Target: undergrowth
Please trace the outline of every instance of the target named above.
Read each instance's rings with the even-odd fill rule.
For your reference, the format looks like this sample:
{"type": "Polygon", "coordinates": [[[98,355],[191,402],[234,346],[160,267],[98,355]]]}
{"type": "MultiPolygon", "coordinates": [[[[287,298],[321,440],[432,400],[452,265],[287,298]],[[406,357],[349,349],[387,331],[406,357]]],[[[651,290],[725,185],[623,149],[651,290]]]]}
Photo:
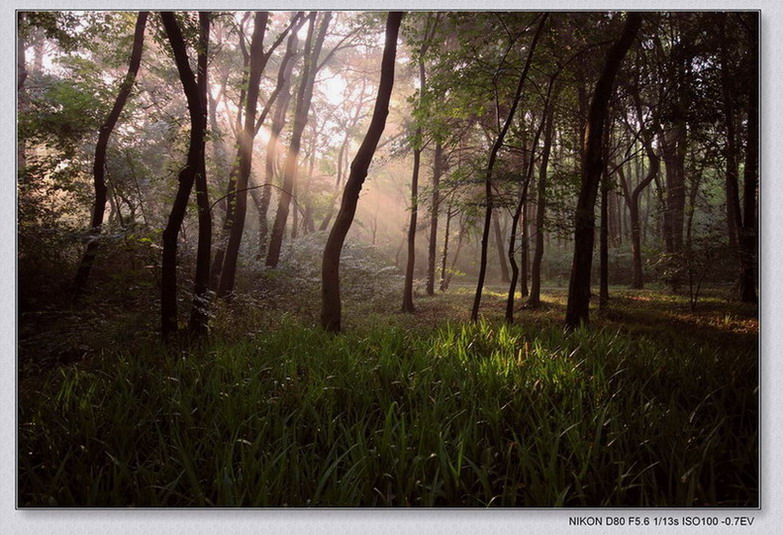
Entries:
{"type": "Polygon", "coordinates": [[[52,369],[45,379],[20,387],[19,504],[25,506],[108,505],[160,506],[241,505],[268,506],[602,506],[754,506],[758,504],[758,380],[755,348],[719,348],[691,343],[688,333],[670,329],[668,343],[646,336],[630,337],[610,326],[564,334],[558,327],[450,324],[426,331],[383,325],[332,336],[297,319],[283,319],[274,329],[232,338],[217,336],[197,349],[178,349],[147,341],[132,350],[105,350],[88,361],[52,369]]]}

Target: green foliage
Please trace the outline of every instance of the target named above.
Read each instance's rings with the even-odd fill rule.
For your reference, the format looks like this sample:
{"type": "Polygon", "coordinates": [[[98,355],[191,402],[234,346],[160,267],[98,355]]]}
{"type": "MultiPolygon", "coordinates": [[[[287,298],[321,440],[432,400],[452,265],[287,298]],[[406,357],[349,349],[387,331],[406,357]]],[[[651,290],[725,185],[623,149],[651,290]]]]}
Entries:
{"type": "Polygon", "coordinates": [[[665,343],[642,337],[630,338],[613,329],[564,333],[558,328],[539,329],[490,324],[454,325],[416,334],[386,325],[365,328],[337,337],[286,319],[278,329],[230,343],[216,339],[191,353],[149,344],[130,351],[107,351],[88,366],[76,365],[53,371],[40,387],[24,389],[20,417],[20,498],[22,505],[243,505],[300,506],[411,505],[527,506],[682,505],[749,506],[758,504],[756,359],[752,348],[717,350],[695,345],[682,331],[669,330],[665,343]]]}

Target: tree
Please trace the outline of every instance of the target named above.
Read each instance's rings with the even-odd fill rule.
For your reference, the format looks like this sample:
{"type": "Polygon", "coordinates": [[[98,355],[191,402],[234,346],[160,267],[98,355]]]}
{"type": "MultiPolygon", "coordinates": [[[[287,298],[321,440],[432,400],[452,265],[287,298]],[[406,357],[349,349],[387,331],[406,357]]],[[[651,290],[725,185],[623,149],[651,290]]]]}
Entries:
{"type": "Polygon", "coordinates": [[[271,50],[265,54],[263,50],[263,42],[267,23],[269,16],[269,12],[257,12],[254,17],[254,26],[250,48],[250,64],[244,114],[244,125],[239,134],[238,153],[238,169],[235,194],[229,198],[229,205],[233,199],[234,204],[233,215],[218,292],[218,297],[227,297],[233,290],[238,256],[244,225],[247,206],[247,193],[248,183],[252,162],[252,145],[256,130],[255,125],[260,79],[271,54],[271,50]]]}
{"type": "Polygon", "coordinates": [[[332,16],[332,12],[326,12],[321,20],[317,36],[313,36],[315,20],[315,12],[313,12],[305,46],[305,62],[298,92],[291,137],[283,169],[283,176],[277,211],[270,238],[266,261],[267,266],[276,267],[279,261],[283,238],[285,228],[298,168],[298,160],[302,134],[307,123],[319,58],[328,27],[332,16]]]}
{"type": "Polygon", "coordinates": [[[296,32],[292,32],[287,42],[285,55],[281,63],[278,78],[279,95],[276,104],[276,108],[272,121],[269,141],[266,148],[264,186],[261,193],[259,205],[257,208],[259,216],[259,248],[258,257],[259,261],[266,254],[268,234],[267,214],[271,198],[275,164],[277,160],[277,154],[280,143],[280,136],[286,123],[286,118],[291,98],[290,88],[295,56],[298,52],[298,37],[296,32]]]}
{"type": "MultiPolygon", "coordinates": [[[[165,340],[178,331],[177,306],[177,260],[178,238],[187,207],[188,201],[197,173],[203,169],[204,143],[206,128],[206,114],[201,102],[199,87],[190,66],[185,42],[173,12],[161,12],[160,16],[173,53],[180,79],[187,101],[191,124],[190,139],[186,164],[179,173],[178,180],[179,185],[163,235],[163,245],[161,275],[161,333],[165,340]]],[[[199,50],[199,54],[206,55],[206,50],[199,50]]]]}
{"type": "MultiPolygon", "coordinates": [[[[413,163],[410,200],[410,218],[407,235],[407,257],[403,295],[402,312],[413,313],[415,309],[413,302],[413,281],[415,265],[415,239],[418,220],[418,186],[424,135],[420,120],[418,120],[415,131],[412,137],[413,155],[413,163]]],[[[419,98],[418,104],[421,108],[424,103],[424,97],[427,86],[426,78],[425,57],[432,42],[438,19],[428,16],[423,38],[417,54],[417,62],[419,73],[419,98]]]]}
{"type": "Polygon", "coordinates": [[[365,179],[376,148],[384,129],[389,109],[389,103],[393,86],[398,33],[402,17],[401,12],[390,12],[387,17],[384,49],[378,93],[370,125],[363,141],[351,165],[351,171],[346,183],[340,207],[325,247],[322,265],[322,297],[321,324],[324,329],[334,332],[341,331],[341,307],[339,275],[340,255],[345,238],[352,223],[361,189],[365,179]]]}
{"type": "Polygon", "coordinates": [[[426,289],[427,294],[431,296],[434,295],[435,278],[435,268],[437,252],[437,240],[438,216],[440,200],[440,193],[439,189],[441,176],[443,172],[443,163],[444,158],[442,141],[437,139],[434,154],[431,206],[430,209],[430,229],[428,255],[428,265],[426,289]]]}
{"type": "Polygon", "coordinates": [[[594,209],[601,174],[604,169],[602,143],[609,102],[612,96],[615,78],[625,56],[632,44],[641,25],[641,14],[632,11],[627,16],[625,25],[620,36],[608,50],[603,68],[594,91],[587,119],[587,125],[584,135],[585,156],[582,164],[581,187],[576,207],[574,241],[574,254],[569,285],[569,292],[565,322],[569,328],[577,327],[581,323],[588,324],[589,318],[590,280],[594,237],[595,214],[594,209]]]}
{"type": "MultiPolygon", "coordinates": [[[[105,177],[106,160],[108,144],[114,128],[131,93],[140,65],[146,24],[149,13],[142,10],[137,16],[131,53],[127,73],[122,81],[113,106],[100,128],[94,156],[93,173],[95,196],[91,222],[90,238],[78,268],[73,285],[74,296],[78,297],[84,290],[98,251],[99,239],[104,218],[107,200],[107,189],[105,177]]],[[[21,55],[18,87],[20,92],[26,77],[26,71],[24,63],[24,47],[19,47],[21,55]]]]}
{"type": "Polygon", "coordinates": [[[197,63],[197,82],[200,104],[201,127],[205,131],[202,135],[198,165],[195,178],[196,198],[198,209],[198,240],[194,281],[194,295],[189,326],[191,331],[199,336],[207,332],[209,317],[209,275],[211,255],[212,230],[211,207],[208,192],[208,185],[206,173],[205,135],[207,126],[208,104],[207,100],[208,86],[207,73],[210,24],[210,12],[199,11],[199,33],[197,63]]]}
{"type": "MultiPolygon", "coordinates": [[[[544,141],[542,152],[537,185],[536,218],[535,226],[536,230],[535,249],[531,269],[531,286],[528,301],[528,306],[535,307],[540,305],[541,271],[544,249],[544,229],[547,197],[546,193],[549,163],[554,127],[554,104],[550,96],[545,107],[549,109],[545,114],[544,141]]],[[[550,87],[554,85],[554,76],[550,82],[550,87]]],[[[551,95],[551,90],[547,93],[551,95]]]]}
{"type": "Polygon", "coordinates": [[[759,58],[759,42],[758,38],[759,26],[758,13],[750,13],[745,24],[749,38],[749,55],[748,59],[750,75],[747,87],[747,116],[748,120],[747,129],[746,151],[743,182],[743,214],[742,225],[739,231],[740,255],[741,261],[739,281],[739,297],[742,302],[756,303],[758,298],[756,294],[755,273],[757,250],[757,228],[756,195],[758,180],[759,116],[758,76],[759,58]]]}
{"type": "MultiPolygon", "coordinates": [[[[492,184],[493,170],[500,150],[504,143],[505,137],[512,123],[518,106],[522,96],[522,91],[529,67],[531,58],[547,18],[549,14],[543,14],[540,19],[538,27],[532,41],[525,67],[520,76],[512,102],[503,124],[490,152],[485,174],[485,200],[486,204],[481,246],[481,255],[477,287],[471,314],[471,322],[477,322],[483,287],[486,274],[488,240],[492,216],[493,200],[492,184]]],[[[500,106],[496,102],[496,108],[500,106]]]]}
{"type": "Polygon", "coordinates": [[[624,194],[625,201],[629,209],[631,222],[631,239],[633,263],[633,280],[630,288],[640,289],[644,288],[644,279],[641,249],[641,232],[640,199],[643,192],[658,176],[660,165],[660,158],[656,153],[653,147],[653,140],[657,130],[657,125],[654,115],[645,121],[637,87],[633,94],[635,105],[636,117],[640,130],[640,139],[649,162],[649,166],[645,177],[632,189],[630,187],[623,171],[622,165],[618,166],[617,171],[624,194]]]}

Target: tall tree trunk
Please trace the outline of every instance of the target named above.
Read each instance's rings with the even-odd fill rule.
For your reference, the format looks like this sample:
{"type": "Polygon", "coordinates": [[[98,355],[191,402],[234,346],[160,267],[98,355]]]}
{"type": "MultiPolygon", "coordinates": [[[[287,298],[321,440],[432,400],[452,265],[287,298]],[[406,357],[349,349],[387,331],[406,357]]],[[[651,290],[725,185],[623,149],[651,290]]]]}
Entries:
{"type": "Polygon", "coordinates": [[[538,27],[531,43],[526,62],[518,82],[513,101],[501,130],[490,152],[485,177],[485,192],[486,206],[481,245],[481,255],[477,287],[471,312],[471,322],[478,322],[478,315],[486,272],[488,239],[492,216],[493,203],[492,192],[492,179],[493,171],[499,150],[503,146],[505,137],[512,123],[522,95],[522,91],[539,38],[549,14],[544,13],[541,17],[538,27]]]}
{"type": "Polygon", "coordinates": [[[608,277],[608,253],[609,231],[609,217],[608,213],[609,193],[610,188],[608,170],[605,168],[600,186],[601,190],[601,204],[600,208],[601,216],[601,222],[599,244],[599,309],[605,309],[608,305],[609,298],[608,277]]]}
{"type": "Polygon", "coordinates": [[[269,57],[263,50],[263,43],[266,27],[269,17],[269,12],[256,12],[254,16],[254,30],[251,38],[247,96],[245,104],[243,129],[239,132],[238,157],[238,169],[234,199],[234,215],[228,239],[218,293],[218,297],[226,297],[233,292],[236,273],[236,269],[247,209],[247,189],[252,163],[253,145],[256,129],[255,123],[260,79],[269,57]]]}
{"type": "Polygon", "coordinates": [[[402,17],[401,12],[390,12],[387,17],[385,45],[382,58],[381,71],[378,93],[370,125],[366,135],[351,165],[351,171],[347,180],[340,207],[325,247],[322,266],[322,299],[321,326],[328,331],[337,332],[341,331],[341,306],[339,272],[340,255],[345,238],[354,218],[360,192],[377,145],[384,129],[389,110],[389,103],[394,82],[394,73],[398,33],[402,17]]]}
{"type": "MultiPolygon", "coordinates": [[[[634,92],[633,96],[635,101],[636,117],[642,130],[640,138],[650,165],[645,176],[632,190],[621,165],[617,169],[626,202],[630,215],[631,240],[633,264],[633,277],[631,288],[636,289],[642,289],[644,285],[643,264],[641,252],[642,241],[640,207],[640,201],[642,193],[653,181],[657,180],[660,168],[660,158],[653,149],[653,139],[657,129],[645,125],[640,98],[638,92],[634,92]]],[[[653,118],[650,122],[654,125],[657,122],[653,118]]]]}
{"type": "Polygon", "coordinates": [[[269,141],[266,147],[265,174],[264,183],[258,208],[259,228],[259,247],[256,259],[260,260],[266,256],[267,250],[268,227],[267,216],[271,198],[275,172],[275,165],[280,142],[280,135],[286,123],[286,117],[292,96],[290,91],[294,59],[298,51],[298,38],[296,32],[292,32],[288,39],[285,54],[281,64],[278,76],[278,85],[280,89],[275,111],[272,121],[269,141]]]}
{"type": "Polygon", "coordinates": [[[312,212],[311,191],[312,182],[314,174],[316,155],[317,142],[318,134],[317,130],[313,127],[310,142],[310,154],[308,167],[307,180],[301,197],[303,197],[304,211],[302,215],[302,226],[303,236],[315,231],[313,216],[312,212]]]}
{"type": "Polygon", "coordinates": [[[756,191],[758,184],[758,149],[759,107],[758,84],[759,52],[758,29],[759,19],[758,13],[749,13],[750,52],[749,57],[751,75],[748,80],[748,114],[746,151],[743,183],[743,223],[739,233],[741,266],[739,281],[739,297],[742,302],[753,303],[757,302],[755,270],[757,261],[757,230],[756,191]]]}
{"type": "Polygon", "coordinates": [[[505,240],[500,227],[499,218],[495,217],[493,221],[494,238],[498,253],[498,259],[501,275],[501,282],[506,283],[510,282],[508,261],[506,259],[506,252],[504,249],[505,240]]]}
{"type": "MultiPolygon", "coordinates": [[[[239,158],[237,154],[232,162],[228,177],[227,192],[225,199],[226,210],[224,216],[223,224],[216,244],[214,257],[210,273],[210,287],[214,292],[218,292],[225,257],[225,253],[236,212],[236,183],[239,170],[239,158]]],[[[250,60],[248,53],[243,59],[243,76],[236,116],[232,130],[238,142],[242,129],[242,111],[245,106],[247,94],[247,86],[248,68],[250,60]]],[[[228,114],[228,105],[224,106],[228,114]]],[[[236,147],[239,151],[239,142],[236,147]]]]}
{"type": "Polygon", "coordinates": [[[577,327],[581,323],[587,324],[589,320],[590,287],[595,219],[594,209],[601,174],[604,168],[602,144],[604,128],[616,75],[626,54],[634,40],[641,24],[641,15],[637,12],[629,12],[620,38],[609,48],[603,69],[596,85],[590,107],[585,135],[585,156],[582,167],[581,188],[577,203],[575,219],[575,229],[574,256],[569,285],[569,292],[565,322],[569,328],[577,327]]]}
{"type": "Polygon", "coordinates": [[[426,290],[428,295],[433,296],[435,284],[435,268],[437,253],[437,233],[439,209],[440,200],[439,195],[440,180],[443,170],[443,147],[441,141],[437,141],[434,153],[433,178],[432,181],[432,195],[430,215],[430,229],[428,259],[428,270],[426,290]]]}
{"type": "Polygon", "coordinates": [[[546,118],[546,124],[544,132],[544,137],[537,189],[536,233],[534,257],[532,261],[530,294],[528,300],[528,306],[535,307],[540,305],[541,273],[541,266],[544,250],[544,233],[545,215],[547,198],[546,193],[548,167],[553,135],[553,126],[554,106],[548,102],[549,109],[546,118]]]}
{"type": "MultiPolygon", "coordinates": [[[[297,178],[298,162],[302,134],[307,123],[319,57],[329,24],[332,16],[332,12],[325,12],[313,44],[313,31],[308,31],[307,43],[305,47],[305,63],[298,93],[291,138],[283,170],[282,188],[278,200],[278,207],[270,238],[270,242],[265,265],[272,267],[276,267],[279,261],[286,224],[295,182],[297,178]]],[[[314,28],[314,17],[310,24],[310,30],[314,28]]]]}
{"type": "Polygon", "coordinates": [[[728,240],[731,248],[736,249],[738,242],[738,233],[742,225],[739,195],[739,181],[738,152],[736,140],[734,89],[730,72],[733,68],[730,64],[725,26],[729,13],[724,13],[720,24],[721,38],[720,58],[721,62],[721,78],[723,94],[723,108],[726,133],[726,143],[723,150],[726,161],[725,180],[728,240]]]}
{"type": "Polygon", "coordinates": [[[528,225],[526,210],[528,195],[528,188],[534,172],[535,154],[541,135],[547,123],[547,118],[550,111],[551,98],[555,77],[552,77],[548,85],[544,106],[544,112],[534,135],[529,154],[523,161],[524,170],[521,189],[516,208],[512,216],[509,242],[508,247],[508,258],[511,269],[511,275],[509,289],[506,303],[505,320],[508,324],[513,322],[515,296],[517,283],[520,278],[520,271],[525,282],[521,292],[521,297],[527,297],[529,293],[526,286],[527,272],[527,257],[523,246],[521,257],[522,269],[517,265],[515,256],[516,250],[516,242],[517,228],[521,218],[523,223],[523,240],[527,238],[524,228],[528,225]]]}
{"type": "MultiPolygon", "coordinates": [[[[137,15],[133,43],[128,70],[121,84],[116,98],[113,107],[100,128],[96,145],[93,169],[93,178],[95,194],[91,223],[90,238],[76,274],[73,286],[74,297],[81,295],[85,288],[98,251],[99,239],[104,217],[107,198],[107,187],[105,178],[106,158],[109,139],[132,90],[139,68],[142,54],[144,33],[149,12],[143,11],[137,15]]],[[[19,86],[23,85],[27,70],[22,69],[19,75],[19,86]]],[[[20,46],[21,64],[24,68],[24,49],[20,46]]]]}
{"type": "Polygon", "coordinates": [[[461,224],[460,229],[458,235],[457,243],[457,247],[452,260],[450,269],[447,272],[444,283],[442,286],[442,291],[448,290],[449,285],[455,271],[456,267],[459,257],[461,251],[464,243],[464,238],[467,231],[466,228],[466,224],[461,224]]]}
{"type": "Polygon", "coordinates": [[[178,331],[177,296],[177,260],[178,238],[187,207],[189,197],[203,158],[206,119],[200,97],[200,90],[190,66],[185,42],[173,12],[161,12],[160,16],[174,56],[176,65],[186,98],[190,117],[191,128],[187,162],[178,175],[178,188],[167,223],[162,236],[163,247],[161,273],[161,333],[165,340],[178,331]]]}
{"type": "MultiPolygon", "coordinates": [[[[418,216],[418,187],[423,139],[423,132],[420,124],[417,124],[413,144],[413,164],[411,188],[411,211],[407,237],[407,249],[406,268],[403,292],[402,312],[409,313],[415,312],[413,301],[413,282],[415,266],[415,240],[418,216]]],[[[430,32],[434,32],[434,26],[429,26],[431,19],[428,19],[424,37],[418,55],[420,106],[426,86],[426,72],[424,58],[429,47],[432,36],[430,32]]]]}
{"type": "Polygon", "coordinates": [[[447,266],[448,252],[449,242],[450,224],[454,214],[451,200],[447,208],[446,218],[443,247],[441,257],[441,271],[440,275],[439,288],[441,292],[445,291],[445,286],[447,266]]]}
{"type": "Polygon", "coordinates": [[[665,251],[671,253],[682,251],[685,205],[685,196],[684,156],[683,149],[685,148],[687,132],[684,117],[678,117],[672,127],[662,135],[663,158],[665,163],[666,173],[666,208],[664,212],[665,251]]]}
{"type": "MultiPolygon", "coordinates": [[[[212,227],[210,202],[209,202],[205,155],[205,133],[202,135],[198,166],[195,179],[196,195],[198,210],[198,239],[196,263],[196,268],[194,278],[194,295],[189,328],[194,334],[202,335],[207,333],[209,317],[209,275],[211,255],[212,227]]],[[[207,107],[207,100],[208,84],[207,73],[210,21],[211,13],[200,10],[199,15],[200,32],[199,36],[197,62],[197,84],[201,106],[201,127],[206,130],[208,112],[207,107]]]]}
{"type": "MultiPolygon", "coordinates": [[[[421,149],[414,147],[413,156],[413,166],[411,186],[411,197],[410,218],[407,236],[407,247],[406,268],[403,295],[402,312],[413,313],[415,309],[413,302],[413,283],[415,264],[415,239],[418,215],[418,185],[421,155],[421,149]]],[[[422,130],[418,127],[416,137],[420,139],[422,130]]]]}
{"type": "Polygon", "coordinates": [[[521,297],[524,298],[529,296],[528,280],[529,248],[530,223],[528,214],[530,209],[527,202],[527,191],[524,202],[522,206],[521,221],[521,226],[522,230],[520,242],[519,284],[521,297]]]}

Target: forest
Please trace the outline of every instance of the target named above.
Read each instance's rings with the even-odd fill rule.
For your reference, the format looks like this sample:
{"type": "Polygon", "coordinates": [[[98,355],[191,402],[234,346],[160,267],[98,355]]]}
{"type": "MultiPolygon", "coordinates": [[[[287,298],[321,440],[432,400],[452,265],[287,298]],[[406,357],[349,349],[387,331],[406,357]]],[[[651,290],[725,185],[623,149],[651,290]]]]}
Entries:
{"type": "Polygon", "coordinates": [[[759,12],[714,12],[182,11],[18,11],[16,40],[17,422],[17,506],[22,507],[112,506],[433,507],[759,507],[759,12]]]}

